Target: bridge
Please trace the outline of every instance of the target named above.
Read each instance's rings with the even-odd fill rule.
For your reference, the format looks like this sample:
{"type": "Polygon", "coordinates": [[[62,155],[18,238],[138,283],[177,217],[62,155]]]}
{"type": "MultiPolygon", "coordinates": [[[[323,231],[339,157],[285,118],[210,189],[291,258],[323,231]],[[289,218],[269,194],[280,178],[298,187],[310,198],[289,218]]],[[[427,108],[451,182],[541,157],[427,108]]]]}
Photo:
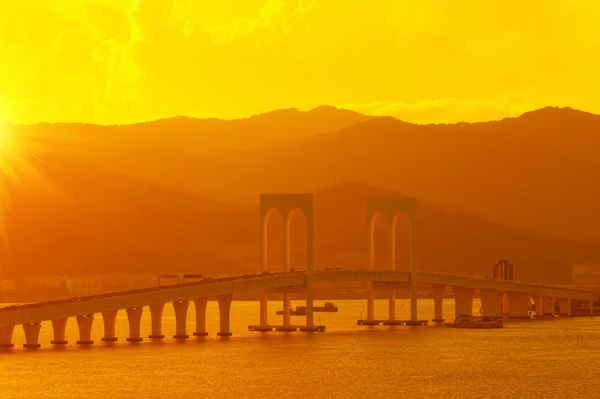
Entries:
{"type": "Polygon", "coordinates": [[[367,208],[371,262],[368,269],[348,270],[313,270],[313,194],[262,194],[260,210],[261,245],[261,273],[217,279],[212,279],[83,297],[0,308],[0,348],[13,348],[12,337],[15,326],[23,325],[27,348],[40,348],[39,335],[42,321],[51,321],[54,335],[52,345],[66,345],[65,332],[68,319],[75,316],[79,331],[78,345],[90,345],[94,343],[91,334],[95,314],[101,314],[104,326],[104,335],[100,341],[116,341],[115,323],[118,310],[126,310],[129,324],[129,335],[125,340],[133,342],[144,340],[140,334],[141,316],[145,307],[150,309],[152,327],[149,339],[162,339],[162,315],[165,303],[173,303],[176,319],[176,339],[188,339],[186,319],[190,301],[194,302],[196,317],[194,336],[206,336],[206,309],[208,300],[218,300],[220,324],[217,336],[230,336],[230,308],[234,295],[245,292],[261,292],[259,323],[248,328],[253,331],[298,331],[309,332],[324,331],[324,327],[314,325],[313,290],[315,284],[342,282],[368,282],[367,319],[356,321],[362,325],[426,325],[428,320],[417,320],[417,286],[429,287],[434,293],[434,322],[443,322],[442,307],[444,289],[450,286],[455,297],[455,315],[472,314],[474,292],[479,292],[484,316],[530,319],[530,305],[532,297],[536,299],[537,313],[553,315],[557,302],[562,316],[593,315],[594,303],[600,299],[600,291],[566,286],[553,286],[508,280],[482,278],[417,271],[415,202],[412,198],[368,200],[367,208]],[[391,242],[395,243],[395,228],[397,217],[402,211],[409,216],[411,245],[410,270],[396,270],[395,257],[395,245],[390,245],[389,263],[387,270],[374,270],[374,223],[379,214],[388,215],[391,242]],[[272,273],[267,269],[267,231],[269,216],[273,210],[281,212],[284,228],[284,263],[282,272],[272,273]],[[291,271],[289,254],[290,222],[292,214],[298,210],[302,212],[306,221],[307,241],[307,263],[305,271],[291,271]],[[300,326],[290,325],[290,297],[291,293],[304,293],[306,297],[306,324],[300,326]],[[268,293],[283,293],[283,325],[269,325],[267,321],[268,293]],[[396,320],[396,290],[410,286],[411,296],[410,320],[396,320]],[[376,320],[374,310],[374,293],[377,289],[389,292],[389,311],[387,319],[376,320]],[[507,313],[502,302],[507,302],[510,306],[507,313]]]}

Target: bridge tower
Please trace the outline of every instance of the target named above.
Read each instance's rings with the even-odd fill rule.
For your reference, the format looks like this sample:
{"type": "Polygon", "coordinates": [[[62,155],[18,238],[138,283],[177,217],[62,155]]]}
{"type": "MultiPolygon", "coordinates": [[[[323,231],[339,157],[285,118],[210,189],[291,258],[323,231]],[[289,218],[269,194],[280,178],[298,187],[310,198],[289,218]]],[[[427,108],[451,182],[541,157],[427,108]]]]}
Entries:
{"type": "MultiPolygon", "coordinates": [[[[314,237],[314,227],[313,196],[311,192],[303,194],[260,194],[260,230],[261,250],[260,255],[262,272],[268,271],[267,256],[267,236],[269,217],[273,210],[277,210],[281,215],[284,224],[283,229],[284,234],[283,247],[284,259],[283,270],[284,274],[290,272],[290,231],[291,217],[295,211],[300,211],[303,215],[306,225],[306,328],[301,329],[305,331],[313,331],[318,329],[314,326],[313,305],[314,237]]],[[[268,295],[265,290],[261,299],[260,310],[260,326],[268,329],[267,307],[268,295]]],[[[290,294],[285,293],[283,302],[284,316],[284,329],[290,326],[290,294]]]]}
{"type": "MultiPolygon", "coordinates": [[[[493,279],[498,280],[503,280],[514,281],[514,266],[507,261],[509,260],[499,260],[493,267],[493,279]]],[[[500,313],[503,317],[509,314],[510,306],[508,299],[508,295],[505,293],[501,293],[501,306],[500,313]]]]}
{"type": "MultiPolygon", "coordinates": [[[[409,220],[410,230],[410,274],[411,298],[410,321],[417,324],[417,248],[416,225],[416,200],[410,196],[405,198],[390,198],[368,199],[367,204],[368,239],[369,243],[370,261],[370,269],[374,269],[374,261],[375,257],[374,246],[374,228],[377,217],[381,214],[385,214],[388,220],[389,237],[390,241],[389,250],[389,266],[390,270],[396,270],[396,259],[395,255],[396,245],[396,237],[395,233],[398,216],[402,213],[406,214],[409,220]]],[[[371,283],[369,281],[368,314],[368,320],[374,320],[374,291],[371,283]]],[[[389,304],[389,315],[390,319],[395,319],[395,307],[396,293],[393,289],[390,293],[389,304]]]]}

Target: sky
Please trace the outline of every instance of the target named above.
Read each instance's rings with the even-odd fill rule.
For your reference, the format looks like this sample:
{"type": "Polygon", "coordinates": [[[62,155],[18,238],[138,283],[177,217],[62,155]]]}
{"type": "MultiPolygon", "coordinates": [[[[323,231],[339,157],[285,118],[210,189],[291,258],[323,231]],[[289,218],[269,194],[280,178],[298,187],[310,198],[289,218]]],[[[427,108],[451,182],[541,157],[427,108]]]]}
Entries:
{"type": "Polygon", "coordinates": [[[567,106],[600,114],[600,1],[572,0],[486,1],[476,0],[367,0],[31,0],[27,1],[3,1],[0,7],[0,121],[28,124],[42,122],[84,122],[104,124],[125,124],[176,116],[238,118],[280,108],[310,109],[322,105],[334,105],[376,115],[391,115],[414,123],[444,123],[498,119],[545,106],[567,106]]]}

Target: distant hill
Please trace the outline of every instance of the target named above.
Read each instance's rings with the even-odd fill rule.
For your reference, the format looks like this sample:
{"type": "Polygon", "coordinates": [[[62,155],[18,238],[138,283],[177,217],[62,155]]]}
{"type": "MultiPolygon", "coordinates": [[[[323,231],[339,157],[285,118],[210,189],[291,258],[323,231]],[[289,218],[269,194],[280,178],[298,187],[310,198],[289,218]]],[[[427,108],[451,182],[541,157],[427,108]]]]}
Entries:
{"type": "MultiPolygon", "coordinates": [[[[81,187],[82,194],[73,195],[74,188],[70,190],[71,201],[50,201],[14,195],[12,208],[8,215],[8,251],[0,253],[4,278],[30,274],[76,274],[100,272],[191,272],[211,275],[255,272],[259,270],[259,231],[257,207],[234,208],[198,201],[199,207],[195,210],[185,206],[164,209],[158,200],[147,206],[145,198],[132,195],[138,190],[121,186],[119,191],[127,201],[104,207],[100,197],[96,203],[88,199],[110,187],[118,177],[96,174],[94,188],[81,187]]],[[[501,258],[515,263],[517,279],[561,283],[569,281],[572,262],[600,256],[600,244],[577,241],[551,240],[512,230],[467,214],[446,211],[419,201],[418,210],[419,269],[455,273],[489,275],[492,264],[501,258]]],[[[351,182],[346,182],[315,192],[315,261],[317,268],[332,267],[356,268],[368,266],[366,199],[374,197],[400,197],[404,194],[351,182]]],[[[269,267],[273,270],[282,270],[282,225],[280,217],[276,214],[271,217],[269,228],[269,267]]],[[[305,236],[304,223],[298,213],[292,221],[292,267],[303,270],[306,260],[304,250],[305,236]]],[[[399,269],[408,269],[408,236],[407,221],[401,217],[397,230],[397,264],[399,269]]],[[[385,228],[386,219],[378,219],[376,226],[376,267],[387,268],[388,245],[385,228]]],[[[173,204],[187,204],[187,194],[157,190],[156,198],[165,198],[167,192],[173,204]]],[[[91,177],[83,167],[80,172],[91,177]]]]}
{"type": "MultiPolygon", "coordinates": [[[[419,253],[419,269],[431,271],[489,275],[493,264],[500,259],[508,259],[515,265],[517,278],[522,280],[562,283],[570,280],[572,262],[600,256],[600,243],[547,239],[501,226],[464,213],[447,211],[419,201],[417,210],[419,253]]],[[[367,198],[400,197],[404,194],[352,182],[346,182],[315,192],[315,262],[318,267],[344,267],[351,268],[368,267],[368,253],[366,203],[367,198]]],[[[258,246],[259,242],[258,208],[249,208],[231,213],[231,221],[213,229],[213,239],[223,242],[223,255],[227,254],[252,261],[255,271],[259,270],[258,246]]],[[[269,221],[269,267],[279,271],[282,266],[282,230],[280,218],[275,214],[269,221]]],[[[300,216],[295,214],[292,224],[292,267],[300,269],[305,265],[304,242],[305,226],[300,216]]],[[[409,249],[408,221],[401,216],[397,228],[397,268],[408,269],[409,249]]],[[[388,241],[385,228],[386,219],[378,219],[376,223],[376,267],[387,268],[388,241]]]]}
{"type": "MultiPolygon", "coordinates": [[[[315,192],[317,266],[366,267],[365,200],[369,197],[409,194],[419,198],[421,265],[423,269],[485,274],[498,258],[507,258],[516,265],[523,279],[568,281],[572,262],[599,259],[600,220],[595,193],[600,192],[600,160],[596,153],[600,145],[600,116],[569,109],[546,108],[502,121],[446,125],[414,125],[391,118],[364,118],[352,112],[324,107],[306,113],[286,110],[235,122],[246,127],[235,132],[261,138],[226,154],[224,140],[205,154],[194,152],[204,141],[188,137],[188,148],[177,148],[194,129],[180,131],[175,119],[156,122],[163,125],[145,140],[144,128],[113,142],[116,130],[128,128],[85,125],[40,125],[17,128],[18,134],[43,137],[31,162],[38,177],[28,179],[2,195],[12,199],[6,222],[8,250],[0,253],[0,265],[5,276],[18,274],[124,270],[136,271],[228,273],[258,271],[258,197],[260,192],[315,192]],[[88,145],[77,149],[60,146],[66,136],[88,145]],[[281,125],[297,133],[275,139],[267,134],[282,130],[281,125]],[[261,129],[249,129],[267,120],[276,124],[261,129]],[[335,122],[314,123],[326,114],[335,122]],[[89,135],[102,138],[102,143],[86,141],[89,135]],[[344,125],[337,130],[319,131],[333,125],[344,125]],[[316,124],[304,131],[297,127],[316,124]],[[294,124],[296,116],[304,122],[294,124]]],[[[281,264],[281,226],[273,222],[273,265],[281,264]]],[[[406,237],[399,231],[398,263],[407,257],[406,237]]],[[[377,245],[377,263],[385,264],[385,242],[377,245]]],[[[294,244],[293,263],[302,264],[302,251],[294,244]]],[[[216,129],[200,133],[221,141],[216,129]]],[[[294,226],[295,244],[303,236],[294,226]]]]}
{"type": "Polygon", "coordinates": [[[38,273],[43,274],[157,270],[162,271],[195,269],[198,264],[207,262],[223,270],[240,269],[235,263],[218,257],[204,243],[205,230],[203,224],[208,217],[215,221],[215,214],[231,211],[231,207],[181,191],[173,190],[151,183],[98,169],[59,157],[46,156],[35,164],[41,175],[46,176],[48,181],[24,180],[24,187],[9,186],[10,207],[6,211],[6,235],[3,239],[5,245],[0,254],[0,266],[5,277],[18,274],[38,273]],[[52,196],[46,195],[48,191],[33,190],[39,185],[53,185],[52,196]]]}
{"type": "Polygon", "coordinates": [[[60,123],[54,124],[47,123],[27,126],[12,126],[13,129],[30,136],[75,148],[86,154],[97,152],[103,153],[136,150],[143,148],[163,148],[179,150],[198,155],[210,155],[254,149],[262,146],[283,143],[325,132],[333,131],[376,118],[348,110],[327,106],[321,106],[309,111],[300,111],[296,109],[277,110],[242,119],[229,120],[188,118],[182,116],[137,124],[114,126],[103,126],[77,123],[69,124],[60,123]]]}
{"type": "Polygon", "coordinates": [[[520,117],[485,123],[442,125],[414,125],[391,118],[381,118],[356,124],[340,130],[304,138],[273,148],[265,147],[232,156],[225,155],[211,160],[196,159],[194,179],[187,182],[189,187],[211,198],[243,204],[256,201],[258,192],[304,192],[350,180],[407,192],[445,208],[463,211],[515,228],[557,238],[600,240],[600,214],[597,210],[596,192],[600,192],[600,157],[596,156],[600,145],[600,116],[563,108],[548,108],[524,114],[520,117]]]}

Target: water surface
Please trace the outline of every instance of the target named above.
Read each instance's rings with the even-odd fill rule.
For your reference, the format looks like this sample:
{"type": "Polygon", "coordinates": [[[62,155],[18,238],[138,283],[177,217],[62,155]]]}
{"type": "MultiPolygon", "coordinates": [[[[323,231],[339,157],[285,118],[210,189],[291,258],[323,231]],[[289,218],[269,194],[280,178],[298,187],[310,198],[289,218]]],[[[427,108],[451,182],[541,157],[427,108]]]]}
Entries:
{"type": "MultiPolygon", "coordinates": [[[[91,347],[80,347],[75,344],[78,333],[75,319],[69,319],[67,331],[68,346],[63,350],[54,349],[49,343],[52,338],[51,322],[43,322],[40,337],[41,349],[23,350],[24,336],[21,325],[15,328],[15,350],[0,354],[0,398],[235,398],[433,398],[594,398],[600,391],[596,370],[600,364],[600,318],[579,318],[508,322],[504,329],[492,330],[451,329],[436,327],[364,327],[355,325],[355,320],[366,313],[366,300],[338,300],[339,313],[317,313],[315,320],[327,326],[327,333],[255,333],[247,331],[247,326],[258,322],[259,307],[257,302],[233,301],[232,306],[232,338],[218,338],[218,305],[209,301],[207,312],[209,338],[201,339],[192,338],[180,344],[171,338],[175,331],[175,319],[172,305],[166,304],[163,319],[163,332],[168,339],[156,344],[145,338],[139,345],[125,342],[128,330],[125,311],[119,311],[117,322],[118,343],[112,345],[101,342],[103,327],[100,315],[96,315],[92,334],[96,344],[91,347]]],[[[433,300],[419,300],[419,318],[433,318],[433,300]]],[[[282,305],[278,302],[270,302],[269,315],[271,324],[281,324],[281,317],[274,314],[282,305]]],[[[397,300],[398,318],[409,318],[409,301],[397,300]]],[[[150,313],[146,307],[142,322],[142,335],[147,337],[150,332],[150,313]]],[[[383,319],[387,313],[387,301],[376,300],[376,316],[383,319]]],[[[449,321],[454,313],[453,299],[444,300],[444,315],[449,321]]],[[[195,315],[192,303],[188,315],[188,331],[190,336],[194,329],[195,315]]],[[[292,317],[292,323],[302,323],[304,317],[292,317]]]]}

